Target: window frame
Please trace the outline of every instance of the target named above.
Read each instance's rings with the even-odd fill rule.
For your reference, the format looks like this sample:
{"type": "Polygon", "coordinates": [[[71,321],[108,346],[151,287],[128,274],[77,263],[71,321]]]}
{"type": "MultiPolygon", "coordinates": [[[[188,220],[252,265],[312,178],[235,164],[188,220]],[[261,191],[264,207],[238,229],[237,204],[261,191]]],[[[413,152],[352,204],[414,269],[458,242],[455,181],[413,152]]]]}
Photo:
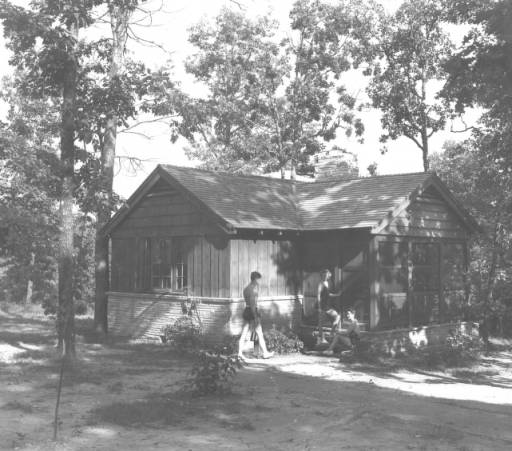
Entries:
{"type": "Polygon", "coordinates": [[[157,237],[151,239],[152,248],[150,264],[150,291],[158,293],[171,293],[182,294],[187,292],[188,286],[188,266],[183,246],[183,237],[157,237]],[[160,255],[154,255],[157,248],[160,255]],[[154,260],[158,258],[159,262],[154,260]],[[161,245],[165,242],[165,246],[161,245]],[[164,254],[162,257],[162,249],[164,254]],[[165,268],[162,272],[162,267],[165,268]]]}

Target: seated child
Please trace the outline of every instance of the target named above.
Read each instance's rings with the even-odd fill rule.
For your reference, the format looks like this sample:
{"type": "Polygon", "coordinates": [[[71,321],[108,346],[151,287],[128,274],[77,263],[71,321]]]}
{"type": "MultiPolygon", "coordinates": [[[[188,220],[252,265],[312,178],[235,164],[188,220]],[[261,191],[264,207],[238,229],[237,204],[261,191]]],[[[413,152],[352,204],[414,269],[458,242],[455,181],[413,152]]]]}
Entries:
{"type": "Polygon", "coordinates": [[[359,325],[355,317],[355,310],[352,308],[347,311],[345,320],[341,324],[341,329],[334,337],[329,347],[324,353],[326,355],[334,355],[334,348],[353,349],[360,336],[360,330],[359,325]]]}

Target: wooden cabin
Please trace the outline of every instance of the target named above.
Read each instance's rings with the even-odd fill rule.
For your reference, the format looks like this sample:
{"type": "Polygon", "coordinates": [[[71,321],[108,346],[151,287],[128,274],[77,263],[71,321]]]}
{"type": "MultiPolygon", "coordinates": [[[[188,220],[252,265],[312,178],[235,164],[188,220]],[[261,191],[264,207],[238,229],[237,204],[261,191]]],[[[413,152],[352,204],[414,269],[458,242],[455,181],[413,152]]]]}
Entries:
{"type": "Polygon", "coordinates": [[[241,333],[243,304],[242,292],[253,270],[261,272],[259,309],[263,312],[264,327],[285,326],[298,331],[302,326],[316,323],[316,292],[321,270],[328,267],[333,275],[333,290],[343,292],[337,302],[341,311],[354,306],[359,319],[370,332],[449,323],[458,319],[466,298],[464,277],[467,260],[466,242],[478,226],[435,174],[419,173],[316,182],[291,181],[258,176],[240,176],[160,164],[105,227],[104,233],[110,237],[110,291],[108,295],[109,332],[114,335],[151,338],[158,337],[163,326],[171,323],[185,311],[195,316],[212,340],[241,333]]]}

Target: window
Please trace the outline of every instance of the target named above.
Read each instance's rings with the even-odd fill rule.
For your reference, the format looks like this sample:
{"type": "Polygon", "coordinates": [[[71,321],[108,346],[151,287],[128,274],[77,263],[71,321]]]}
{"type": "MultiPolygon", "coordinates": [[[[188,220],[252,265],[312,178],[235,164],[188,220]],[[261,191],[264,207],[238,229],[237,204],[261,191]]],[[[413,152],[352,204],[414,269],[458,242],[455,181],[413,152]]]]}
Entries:
{"type": "Polygon", "coordinates": [[[156,239],[152,240],[152,250],[151,254],[152,258],[151,271],[151,289],[159,291],[183,291],[187,285],[187,269],[186,256],[184,250],[182,238],[174,238],[172,239],[156,239]]]}

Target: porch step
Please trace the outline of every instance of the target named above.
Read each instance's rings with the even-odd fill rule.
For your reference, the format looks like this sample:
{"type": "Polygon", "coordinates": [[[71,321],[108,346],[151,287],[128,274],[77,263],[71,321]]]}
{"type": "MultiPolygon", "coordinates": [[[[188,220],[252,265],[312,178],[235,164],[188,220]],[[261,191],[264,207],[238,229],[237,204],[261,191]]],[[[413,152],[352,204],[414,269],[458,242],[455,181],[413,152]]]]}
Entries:
{"type": "MultiPolygon", "coordinates": [[[[305,323],[301,323],[300,328],[301,330],[308,331],[312,331],[310,332],[317,331],[318,333],[318,325],[311,324],[305,323]]],[[[362,332],[366,332],[368,329],[368,322],[358,322],[360,329],[362,332]]],[[[331,330],[331,327],[327,326],[323,326],[324,333],[326,333],[330,334],[331,330]]]]}

